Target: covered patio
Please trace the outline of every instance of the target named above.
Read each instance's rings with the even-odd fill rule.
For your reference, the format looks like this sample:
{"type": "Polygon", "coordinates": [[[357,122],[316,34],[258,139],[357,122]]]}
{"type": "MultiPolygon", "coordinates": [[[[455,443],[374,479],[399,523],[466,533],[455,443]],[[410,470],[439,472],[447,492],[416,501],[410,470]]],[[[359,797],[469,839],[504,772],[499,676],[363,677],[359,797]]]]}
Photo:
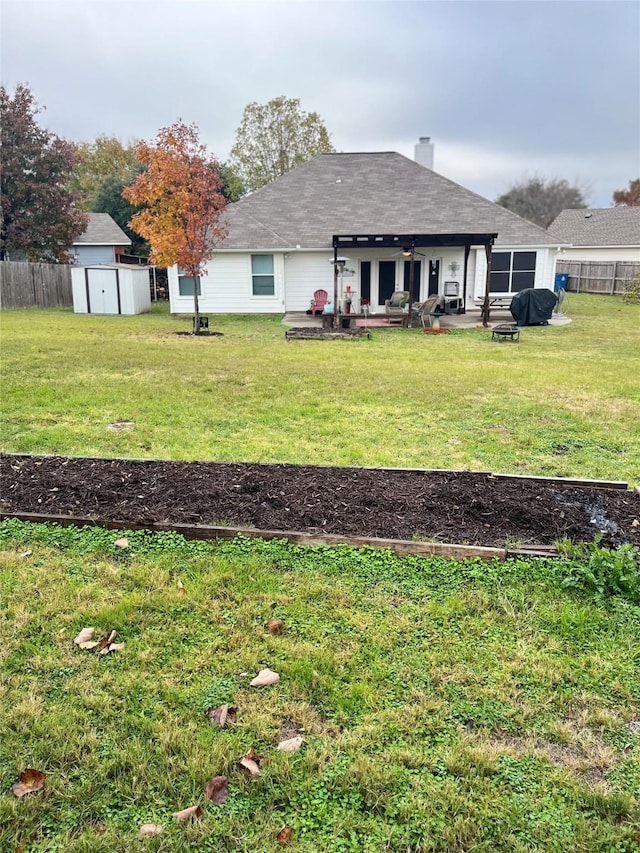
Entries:
{"type": "MultiPolygon", "coordinates": [[[[472,248],[483,247],[485,251],[486,267],[484,298],[481,315],[483,325],[488,326],[490,307],[489,299],[491,271],[491,255],[497,232],[487,233],[456,233],[352,234],[336,234],[332,236],[333,256],[333,310],[335,327],[339,326],[340,305],[345,296],[342,275],[346,260],[342,253],[351,250],[375,252],[384,249],[397,249],[396,256],[405,258],[408,268],[408,275],[405,279],[406,289],[409,295],[406,314],[403,325],[412,326],[416,321],[413,307],[420,284],[416,279],[416,266],[420,264],[416,257],[427,258],[422,249],[432,252],[436,249],[464,249],[461,291],[457,292],[457,315],[465,315],[468,309],[469,267],[469,258],[472,248]]],[[[371,294],[365,282],[360,281],[359,299],[369,304],[371,294]]],[[[375,313],[369,320],[374,325],[378,325],[375,313]]],[[[436,290],[433,295],[442,295],[436,290]]],[[[366,322],[370,317],[363,317],[366,322]]],[[[350,290],[346,295],[351,296],[350,290]]]]}
{"type": "MultiPolygon", "coordinates": [[[[450,329],[470,329],[483,326],[482,308],[475,308],[462,313],[443,314],[439,318],[439,324],[441,328],[450,329]]],[[[306,312],[286,312],[281,324],[289,328],[322,328],[323,324],[322,315],[318,314],[314,317],[306,312]]],[[[357,327],[376,329],[395,328],[402,328],[402,326],[382,314],[371,313],[367,318],[356,319],[355,323],[357,327]]],[[[506,322],[513,323],[513,319],[508,309],[501,308],[492,310],[491,315],[491,322],[485,326],[486,328],[506,322]]],[[[348,315],[339,315],[343,317],[348,315]]]]}

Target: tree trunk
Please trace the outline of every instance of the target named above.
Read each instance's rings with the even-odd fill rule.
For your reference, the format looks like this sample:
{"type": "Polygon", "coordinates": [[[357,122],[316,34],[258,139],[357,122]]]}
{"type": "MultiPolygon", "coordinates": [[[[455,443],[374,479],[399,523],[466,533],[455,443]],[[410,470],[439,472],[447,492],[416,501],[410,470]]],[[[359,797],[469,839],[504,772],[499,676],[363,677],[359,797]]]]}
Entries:
{"type": "Polygon", "coordinates": [[[194,289],[194,329],[193,331],[195,335],[200,335],[200,322],[199,299],[198,292],[199,280],[199,276],[193,275],[194,289]]]}

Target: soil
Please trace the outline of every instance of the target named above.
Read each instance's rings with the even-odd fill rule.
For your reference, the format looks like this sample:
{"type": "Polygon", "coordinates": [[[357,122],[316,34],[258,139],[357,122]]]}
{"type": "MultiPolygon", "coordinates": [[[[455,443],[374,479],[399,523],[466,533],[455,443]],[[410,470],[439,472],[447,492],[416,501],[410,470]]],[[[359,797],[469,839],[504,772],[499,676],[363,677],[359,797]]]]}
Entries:
{"type": "Polygon", "coordinates": [[[601,531],[603,545],[616,546],[628,541],[640,546],[640,494],[626,490],[584,488],[525,480],[500,479],[479,473],[421,472],[399,470],[252,464],[114,460],[6,455],[0,458],[0,508],[7,513],[42,513],[137,523],[211,524],[261,529],[400,539],[422,538],[447,543],[492,546],[551,545],[560,538],[589,542],[601,531]]]}

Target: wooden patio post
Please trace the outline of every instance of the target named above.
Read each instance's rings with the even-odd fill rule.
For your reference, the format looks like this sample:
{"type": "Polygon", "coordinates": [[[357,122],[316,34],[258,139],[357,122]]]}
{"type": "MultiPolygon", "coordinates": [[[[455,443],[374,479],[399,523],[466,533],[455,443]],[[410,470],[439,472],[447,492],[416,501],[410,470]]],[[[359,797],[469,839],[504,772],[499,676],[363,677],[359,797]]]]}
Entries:
{"type": "Polygon", "coordinates": [[[408,313],[407,326],[412,328],[412,313],[414,297],[414,287],[415,265],[415,259],[414,244],[412,240],[410,251],[411,251],[410,258],[409,281],[409,294],[408,313]]]}
{"type": "Polygon", "coordinates": [[[488,325],[490,307],[489,303],[491,267],[491,263],[492,243],[485,243],[485,251],[487,263],[485,290],[484,300],[482,312],[483,316],[483,326],[487,327],[488,325]]]}
{"type": "Polygon", "coordinates": [[[465,244],[464,264],[463,279],[463,297],[462,308],[460,313],[466,313],[467,292],[468,270],[468,261],[470,253],[471,248],[470,244],[465,244]]]}
{"type": "Polygon", "coordinates": [[[337,245],[334,244],[334,257],[333,261],[334,279],[333,311],[333,327],[337,329],[338,323],[338,264],[337,245]]]}

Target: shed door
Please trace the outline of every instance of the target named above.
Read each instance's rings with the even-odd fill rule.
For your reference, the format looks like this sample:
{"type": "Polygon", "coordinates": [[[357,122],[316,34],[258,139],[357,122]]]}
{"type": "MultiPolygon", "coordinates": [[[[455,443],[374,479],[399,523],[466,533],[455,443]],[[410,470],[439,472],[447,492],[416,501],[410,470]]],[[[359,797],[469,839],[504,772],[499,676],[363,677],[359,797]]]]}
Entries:
{"type": "Polygon", "coordinates": [[[117,275],[117,270],[104,270],[88,269],[88,298],[89,302],[88,309],[90,313],[105,314],[120,314],[120,309],[118,296],[117,275]]]}

